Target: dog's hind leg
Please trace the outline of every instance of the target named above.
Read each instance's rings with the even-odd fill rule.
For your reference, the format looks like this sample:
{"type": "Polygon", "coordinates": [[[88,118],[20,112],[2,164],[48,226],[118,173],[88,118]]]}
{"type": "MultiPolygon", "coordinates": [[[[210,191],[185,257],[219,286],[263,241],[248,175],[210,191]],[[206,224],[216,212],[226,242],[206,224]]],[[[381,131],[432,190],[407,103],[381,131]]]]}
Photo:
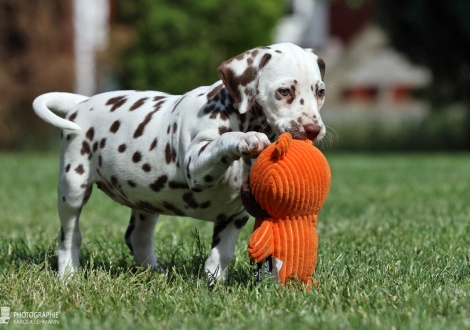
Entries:
{"type": "Polygon", "coordinates": [[[58,236],[58,268],[59,276],[63,277],[66,272],[72,273],[79,267],[80,247],[82,239],[79,227],[79,218],[83,206],[88,200],[92,191],[92,183],[88,183],[88,175],[89,167],[87,163],[67,163],[61,160],[61,166],[58,187],[58,207],[61,226],[58,236]]]}
{"type": "Polygon", "coordinates": [[[144,212],[132,209],[129,225],[125,234],[125,240],[127,245],[133,254],[137,263],[143,267],[149,267],[152,269],[159,269],[159,268],[156,256],[154,252],[154,231],[159,215],[144,212]]]}

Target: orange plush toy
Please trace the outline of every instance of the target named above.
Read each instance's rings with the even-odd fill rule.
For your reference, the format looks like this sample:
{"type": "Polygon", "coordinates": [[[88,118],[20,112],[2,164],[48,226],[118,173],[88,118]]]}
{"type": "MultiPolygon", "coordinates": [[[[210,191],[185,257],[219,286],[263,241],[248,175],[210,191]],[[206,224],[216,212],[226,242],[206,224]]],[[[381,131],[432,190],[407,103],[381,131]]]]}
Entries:
{"type": "Polygon", "coordinates": [[[285,133],[259,155],[242,187],[242,199],[247,211],[256,218],[254,230],[250,238],[248,250],[251,260],[258,262],[258,270],[255,276],[261,279],[262,272],[273,275],[280,283],[284,284],[289,280],[297,278],[309,289],[312,283],[311,278],[314,272],[317,259],[318,239],[316,228],[317,216],[327,196],[331,180],[331,172],[327,161],[321,152],[308,140],[294,140],[289,133],[285,133]]]}

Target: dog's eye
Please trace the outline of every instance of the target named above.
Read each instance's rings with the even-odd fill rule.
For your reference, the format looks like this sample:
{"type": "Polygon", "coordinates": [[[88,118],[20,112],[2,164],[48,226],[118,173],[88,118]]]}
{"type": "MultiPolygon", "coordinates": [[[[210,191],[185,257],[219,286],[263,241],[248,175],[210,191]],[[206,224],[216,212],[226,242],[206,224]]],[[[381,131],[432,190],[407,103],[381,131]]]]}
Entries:
{"type": "Polygon", "coordinates": [[[323,97],[325,94],[325,89],[320,89],[318,92],[318,97],[323,97]]]}
{"type": "Polygon", "coordinates": [[[278,93],[283,96],[288,96],[290,93],[289,89],[284,88],[280,88],[279,90],[278,88],[278,93]]]}

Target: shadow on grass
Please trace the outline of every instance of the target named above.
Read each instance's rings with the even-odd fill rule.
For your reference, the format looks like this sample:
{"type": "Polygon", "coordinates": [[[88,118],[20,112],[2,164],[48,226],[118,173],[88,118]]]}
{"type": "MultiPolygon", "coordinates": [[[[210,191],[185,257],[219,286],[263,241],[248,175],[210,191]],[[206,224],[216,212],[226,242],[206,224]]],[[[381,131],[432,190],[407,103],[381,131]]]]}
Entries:
{"type": "MultiPolygon", "coordinates": [[[[209,252],[201,241],[199,233],[196,229],[192,234],[193,238],[189,245],[181,245],[176,248],[172,247],[160,250],[158,254],[159,261],[162,271],[151,272],[157,276],[165,272],[168,284],[178,280],[211,286],[211,280],[205,275],[204,264],[209,252]]],[[[112,278],[116,278],[126,274],[139,274],[149,270],[137,265],[130,251],[123,245],[116,245],[113,241],[97,240],[92,244],[92,248],[82,247],[80,259],[81,268],[85,279],[89,279],[92,273],[101,272],[105,273],[112,278]]],[[[12,269],[23,263],[35,265],[42,270],[58,271],[57,240],[55,239],[46,244],[33,244],[26,239],[19,238],[13,239],[0,237],[0,264],[7,265],[5,269],[12,269]]],[[[253,266],[247,263],[240,262],[236,263],[232,262],[229,271],[229,279],[226,283],[227,286],[253,286],[253,266]]]]}

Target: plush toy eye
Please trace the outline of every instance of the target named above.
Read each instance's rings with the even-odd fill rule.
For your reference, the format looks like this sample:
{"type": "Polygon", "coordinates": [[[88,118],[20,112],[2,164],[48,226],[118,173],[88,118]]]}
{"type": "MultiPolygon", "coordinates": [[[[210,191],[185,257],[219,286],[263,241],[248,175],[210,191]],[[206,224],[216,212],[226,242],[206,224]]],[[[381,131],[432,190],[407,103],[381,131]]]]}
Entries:
{"type": "Polygon", "coordinates": [[[318,97],[323,97],[325,94],[325,89],[320,89],[318,92],[318,97]]]}
{"type": "Polygon", "coordinates": [[[290,93],[289,89],[284,88],[280,88],[279,90],[278,88],[278,93],[283,96],[288,96],[290,93]]]}

